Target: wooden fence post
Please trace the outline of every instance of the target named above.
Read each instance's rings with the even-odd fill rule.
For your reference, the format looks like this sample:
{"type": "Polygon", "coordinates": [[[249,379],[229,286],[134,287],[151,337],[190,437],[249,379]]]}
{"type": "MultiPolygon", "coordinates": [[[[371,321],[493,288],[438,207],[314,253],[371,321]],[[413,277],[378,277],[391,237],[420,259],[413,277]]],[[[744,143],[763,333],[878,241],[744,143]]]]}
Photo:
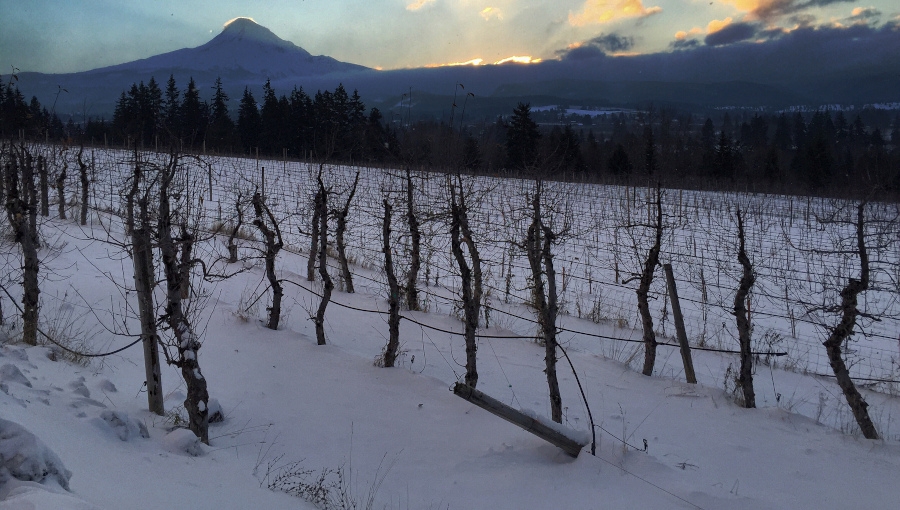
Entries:
{"type": "Polygon", "coordinates": [[[687,382],[693,384],[697,383],[690,350],[687,338],[675,281],[671,264],[664,264],[663,266],[667,282],[668,290],[672,307],[673,317],[676,328],[677,337],[680,345],[681,355],[683,360],[685,375],[687,382]]]}

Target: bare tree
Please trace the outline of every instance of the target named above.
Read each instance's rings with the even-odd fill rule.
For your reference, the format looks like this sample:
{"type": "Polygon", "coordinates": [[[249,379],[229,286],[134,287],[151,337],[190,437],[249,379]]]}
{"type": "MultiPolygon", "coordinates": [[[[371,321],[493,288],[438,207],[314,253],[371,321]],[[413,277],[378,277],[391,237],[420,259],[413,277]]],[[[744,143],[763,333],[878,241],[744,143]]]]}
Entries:
{"type": "Polygon", "coordinates": [[[548,383],[551,408],[551,419],[559,424],[562,420],[562,409],[561,398],[556,370],[557,356],[556,320],[558,313],[558,307],[556,283],[556,275],[553,262],[552,246],[566,229],[555,233],[544,219],[542,209],[542,199],[543,181],[537,180],[535,187],[535,191],[531,199],[531,223],[528,229],[524,246],[529,263],[534,287],[533,294],[541,328],[541,338],[545,348],[545,371],[548,383]]]}
{"type": "Polygon", "coordinates": [[[227,245],[229,256],[228,262],[232,264],[238,262],[238,257],[237,246],[235,242],[235,239],[238,234],[243,223],[242,197],[242,193],[238,191],[235,203],[235,207],[237,216],[237,221],[230,232],[227,245]]]}
{"type": "Polygon", "coordinates": [[[642,374],[648,376],[652,375],[655,363],[657,344],[655,333],[653,327],[653,320],[650,312],[648,298],[650,287],[652,283],[655,269],[659,262],[663,225],[661,193],[659,184],[657,184],[655,200],[651,205],[655,206],[655,223],[651,226],[654,230],[654,241],[647,253],[647,257],[644,261],[637,292],[638,309],[642,320],[643,338],[645,349],[645,354],[642,374]]]}
{"type": "Polygon", "coordinates": [[[65,181],[67,177],[67,173],[68,161],[64,156],[62,159],[62,170],[58,173],[55,181],[55,185],[57,193],[59,220],[66,220],[66,212],[65,210],[66,206],[65,191],[65,181]]]}
{"type": "Polygon", "coordinates": [[[77,160],[79,167],[79,174],[81,186],[81,198],[80,221],[80,225],[86,225],[88,212],[89,188],[90,183],[88,169],[89,171],[89,166],[83,159],[84,146],[82,144],[77,154],[77,160]]]}
{"type": "Polygon", "coordinates": [[[393,208],[386,197],[383,201],[384,214],[382,224],[383,253],[385,262],[384,266],[388,284],[389,316],[388,320],[389,330],[389,338],[382,356],[383,367],[393,367],[395,363],[399,346],[400,298],[400,287],[395,274],[391,246],[391,218],[393,208]]]}
{"type": "Polygon", "coordinates": [[[833,327],[824,345],[835,377],[864,436],[869,439],[878,439],[878,434],[867,410],[868,405],[854,384],[842,355],[843,345],[853,333],[858,317],[865,314],[859,308],[858,297],[869,288],[870,278],[869,258],[866,244],[865,219],[866,200],[858,203],[855,223],[856,252],[860,265],[859,278],[849,277],[846,285],[840,292],[841,303],[836,309],[840,314],[840,322],[833,327]]]}
{"type": "Polygon", "coordinates": [[[406,190],[407,220],[410,236],[410,262],[405,289],[407,308],[410,310],[419,310],[419,303],[417,287],[418,274],[421,264],[421,238],[420,223],[415,212],[414,189],[410,168],[407,165],[405,173],[406,190]]]}
{"type": "Polygon", "coordinates": [[[740,349],[740,369],[738,381],[743,393],[743,404],[745,408],[756,408],[753,382],[751,340],[752,329],[746,304],[748,295],[755,281],[753,266],[745,250],[745,235],[743,218],[739,207],[736,212],[739,248],[737,256],[742,268],[742,274],[737,292],[734,298],[734,309],[739,337],[740,349]]]}
{"type": "Polygon", "coordinates": [[[316,211],[315,216],[319,219],[318,230],[319,237],[318,248],[318,260],[319,274],[323,282],[323,293],[314,320],[318,345],[326,345],[324,326],[325,312],[330,300],[334,285],[327,269],[328,203],[328,197],[329,191],[325,187],[322,177],[321,167],[317,177],[318,189],[315,205],[316,211]]]}
{"type": "MultiPolygon", "coordinates": [[[[278,222],[258,191],[252,197],[252,203],[256,217],[252,223],[262,232],[265,243],[265,250],[264,255],[266,275],[273,293],[272,304],[268,309],[269,315],[266,327],[273,330],[278,330],[281,312],[281,302],[283,294],[283,288],[275,272],[275,261],[278,254],[284,245],[280,228],[278,222]]],[[[240,210],[240,196],[238,202],[239,219],[241,217],[240,210]]],[[[229,247],[233,246],[233,241],[229,240],[229,247]]]]}
{"type": "Polygon", "coordinates": [[[23,289],[23,341],[30,345],[37,345],[37,332],[39,316],[39,270],[40,262],[38,258],[39,235],[37,230],[36,221],[37,212],[32,157],[30,151],[22,144],[20,147],[10,146],[9,164],[6,171],[6,202],[5,206],[9,222],[13,229],[15,241],[22,251],[23,277],[22,283],[23,289]]]}
{"type": "Polygon", "coordinates": [[[465,383],[473,388],[477,386],[478,377],[477,366],[477,342],[476,335],[478,327],[481,304],[483,292],[482,287],[482,279],[481,260],[469,225],[465,191],[462,185],[461,176],[457,174],[458,187],[452,182],[452,178],[448,178],[451,200],[451,249],[460,271],[461,281],[461,295],[465,317],[466,370],[465,383]],[[470,269],[462,248],[464,243],[473,265],[470,269]]]}
{"type": "Polygon", "coordinates": [[[340,267],[345,290],[348,294],[355,292],[346,253],[346,248],[345,235],[347,227],[347,220],[351,204],[356,192],[360,174],[358,170],[355,175],[354,181],[349,191],[347,199],[341,209],[336,209],[332,213],[336,220],[335,239],[340,267]]]}
{"type": "Polygon", "coordinates": [[[198,354],[201,343],[184,311],[182,298],[183,262],[179,257],[179,251],[183,252],[185,248],[184,243],[192,242],[192,239],[178,239],[173,236],[173,231],[176,226],[181,228],[182,234],[186,232],[185,220],[181,220],[181,225],[173,225],[173,218],[170,195],[172,185],[180,166],[180,155],[174,151],[169,155],[168,162],[160,168],[159,183],[159,202],[157,236],[166,282],[166,300],[165,313],[162,318],[173,333],[177,351],[177,357],[170,356],[166,350],[167,362],[179,368],[186,385],[187,394],[184,404],[188,414],[189,428],[204,443],[209,444],[208,429],[208,399],[207,382],[200,369],[198,354]]]}
{"type": "Polygon", "coordinates": [[[41,216],[48,217],[49,215],[49,189],[47,167],[47,163],[44,155],[39,155],[37,160],[38,166],[37,166],[39,178],[39,183],[41,198],[40,197],[41,207],[41,216]]]}

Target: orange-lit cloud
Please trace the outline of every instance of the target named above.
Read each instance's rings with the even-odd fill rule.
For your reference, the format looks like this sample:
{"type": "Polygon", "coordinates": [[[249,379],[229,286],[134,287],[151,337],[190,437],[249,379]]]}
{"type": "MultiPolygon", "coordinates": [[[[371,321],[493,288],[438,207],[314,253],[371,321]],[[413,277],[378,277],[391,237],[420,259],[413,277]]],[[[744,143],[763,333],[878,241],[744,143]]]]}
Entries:
{"type": "Polygon", "coordinates": [[[487,7],[481,11],[480,14],[483,19],[487,21],[494,18],[502,21],[503,17],[502,11],[498,8],[491,7],[487,7]]]}
{"type": "Polygon", "coordinates": [[[724,20],[713,20],[708,23],[706,33],[711,34],[719,31],[731,24],[733,20],[731,17],[728,17],[724,20]]]}
{"type": "Polygon", "coordinates": [[[484,61],[482,58],[476,58],[468,61],[462,62],[457,62],[438,64],[429,64],[424,67],[431,68],[441,67],[460,66],[474,66],[483,65],[484,61]]]}
{"type": "Polygon", "coordinates": [[[406,10],[411,11],[417,11],[427,5],[435,2],[437,0],[415,0],[406,6],[406,10]]]}
{"type": "Polygon", "coordinates": [[[662,12],[662,8],[657,6],[644,8],[642,0],[586,0],[581,12],[577,14],[570,12],[568,20],[570,25],[577,26],[582,26],[590,24],[602,24],[624,18],[637,17],[645,17],[662,12]]]}
{"type": "Polygon", "coordinates": [[[723,3],[734,5],[737,9],[745,12],[749,12],[757,10],[762,4],[770,4],[774,3],[774,0],[723,0],[723,3]]]}
{"type": "Polygon", "coordinates": [[[694,27],[687,31],[680,31],[676,32],[675,37],[676,40],[684,40],[690,36],[699,35],[704,33],[703,29],[699,27],[694,27]]]}
{"type": "Polygon", "coordinates": [[[533,58],[530,56],[511,56],[493,63],[497,65],[508,63],[512,63],[527,64],[538,63],[543,60],[539,58],[533,58]]]}
{"type": "Polygon", "coordinates": [[[492,63],[487,63],[481,58],[472,59],[468,61],[438,64],[431,64],[424,66],[429,68],[459,66],[473,66],[494,65],[498,65],[510,63],[531,64],[540,63],[542,59],[529,56],[511,56],[492,63]]]}

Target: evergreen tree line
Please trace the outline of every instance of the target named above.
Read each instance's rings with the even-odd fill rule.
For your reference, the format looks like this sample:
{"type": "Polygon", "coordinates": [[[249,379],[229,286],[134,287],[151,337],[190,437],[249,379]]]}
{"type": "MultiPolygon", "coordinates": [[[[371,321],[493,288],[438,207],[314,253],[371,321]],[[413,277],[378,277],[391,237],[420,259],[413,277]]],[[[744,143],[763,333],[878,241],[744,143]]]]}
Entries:
{"type": "Polygon", "coordinates": [[[436,169],[466,170],[475,173],[539,173],[548,178],[611,182],[644,182],[649,178],[673,185],[712,188],[734,188],[793,193],[823,193],[876,186],[891,189],[900,189],[900,115],[882,120],[881,125],[890,124],[889,133],[868,126],[858,114],[850,122],[843,111],[821,110],[809,113],[746,114],[736,122],[726,112],[718,122],[664,109],[594,116],[590,126],[578,125],[563,117],[551,125],[534,122],[529,104],[520,103],[508,117],[472,122],[430,120],[387,121],[376,107],[367,111],[357,92],[349,95],[343,86],[309,95],[300,87],[278,97],[268,80],[259,101],[246,87],[235,109],[217,78],[211,99],[204,101],[193,78],[182,92],[171,75],[163,91],[154,79],[133,85],[118,98],[112,121],[89,119],[83,125],[65,124],[34,97],[27,103],[12,79],[5,84],[0,81],[0,133],[4,137],[82,141],[150,147],[176,143],[189,150],[241,154],[363,163],[401,164],[436,169]]]}
{"type": "MultiPolygon", "coordinates": [[[[64,137],[66,129],[59,117],[42,105],[34,95],[28,103],[16,84],[17,77],[12,74],[9,80],[5,84],[0,76],[0,138],[26,137],[30,139],[50,139],[57,140],[64,137]]],[[[60,88],[60,93],[65,92],[60,88]]]]}
{"type": "Polygon", "coordinates": [[[282,156],[286,152],[289,157],[297,159],[309,158],[361,162],[383,161],[391,155],[391,135],[382,123],[382,116],[375,107],[368,114],[356,90],[350,95],[341,84],[333,91],[318,91],[311,97],[301,88],[295,87],[290,94],[277,96],[268,79],[264,85],[261,99],[257,100],[249,88],[245,88],[237,106],[235,119],[230,112],[230,98],[223,90],[221,79],[216,80],[210,101],[203,101],[193,78],[182,92],[171,75],[163,91],[152,77],[148,83],[134,84],[120,95],[109,131],[115,142],[127,141],[146,146],[176,142],[190,149],[222,152],[282,156]]]}
{"type": "Polygon", "coordinates": [[[670,112],[641,112],[631,116],[623,114],[610,115],[587,130],[571,125],[539,126],[531,120],[528,104],[519,104],[509,119],[500,123],[506,135],[498,160],[508,170],[535,170],[561,178],[645,181],[649,178],[673,184],[691,182],[727,188],[735,187],[794,192],[821,192],[851,188],[900,188],[900,113],[894,119],[888,137],[879,128],[869,129],[858,114],[850,123],[842,111],[819,110],[805,115],[801,113],[756,114],[737,123],[726,113],[718,126],[709,117],[699,124],[689,115],[677,117],[670,112]],[[606,128],[608,134],[593,131],[594,127],[606,128]]]}

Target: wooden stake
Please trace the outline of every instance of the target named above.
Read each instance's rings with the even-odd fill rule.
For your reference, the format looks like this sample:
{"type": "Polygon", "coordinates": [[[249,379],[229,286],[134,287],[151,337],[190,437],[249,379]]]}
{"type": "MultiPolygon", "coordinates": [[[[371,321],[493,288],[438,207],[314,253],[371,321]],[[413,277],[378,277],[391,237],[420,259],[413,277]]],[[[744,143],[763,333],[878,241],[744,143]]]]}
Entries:
{"type": "Polygon", "coordinates": [[[680,346],[681,354],[683,361],[686,381],[691,384],[697,384],[690,348],[687,338],[675,281],[671,264],[664,264],[663,266],[665,273],[672,309],[677,336],[680,346]]]}

